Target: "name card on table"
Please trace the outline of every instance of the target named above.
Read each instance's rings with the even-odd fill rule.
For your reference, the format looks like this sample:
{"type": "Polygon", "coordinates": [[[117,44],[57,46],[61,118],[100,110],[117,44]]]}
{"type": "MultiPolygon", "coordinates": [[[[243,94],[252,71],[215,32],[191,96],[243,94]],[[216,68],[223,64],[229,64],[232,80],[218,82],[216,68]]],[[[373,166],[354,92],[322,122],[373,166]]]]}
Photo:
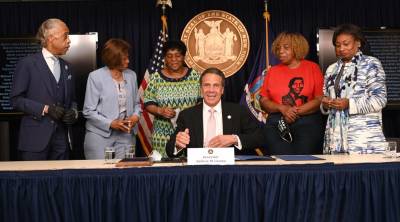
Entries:
{"type": "Polygon", "coordinates": [[[235,161],[234,160],[234,148],[230,147],[228,148],[191,148],[187,149],[187,164],[190,165],[234,165],[235,161]]]}

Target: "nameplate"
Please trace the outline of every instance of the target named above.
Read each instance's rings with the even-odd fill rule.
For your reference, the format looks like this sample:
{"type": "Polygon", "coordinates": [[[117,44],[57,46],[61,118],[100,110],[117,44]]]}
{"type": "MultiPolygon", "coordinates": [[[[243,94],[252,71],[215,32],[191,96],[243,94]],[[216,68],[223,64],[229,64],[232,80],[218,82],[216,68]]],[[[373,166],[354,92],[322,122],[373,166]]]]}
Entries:
{"type": "Polygon", "coordinates": [[[228,148],[191,148],[187,149],[187,164],[190,165],[234,165],[234,148],[230,147],[228,148]]]}

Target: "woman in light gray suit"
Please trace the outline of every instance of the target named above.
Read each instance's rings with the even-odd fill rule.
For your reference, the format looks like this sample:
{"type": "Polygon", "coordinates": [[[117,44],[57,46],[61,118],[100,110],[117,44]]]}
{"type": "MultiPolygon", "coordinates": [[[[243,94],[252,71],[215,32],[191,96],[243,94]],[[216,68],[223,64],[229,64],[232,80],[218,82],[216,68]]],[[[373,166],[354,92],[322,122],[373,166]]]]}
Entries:
{"type": "Polygon", "coordinates": [[[141,111],[139,100],[137,96],[138,89],[136,73],[128,68],[130,44],[125,41],[120,39],[111,39],[106,42],[101,54],[102,60],[105,66],[90,73],[88,78],[84,105],[83,110],[83,114],[86,119],[86,132],[84,144],[85,155],[86,159],[103,159],[105,147],[115,147],[116,158],[123,158],[125,148],[136,143],[135,138],[135,134],[137,130],[136,123],[138,122],[141,111]]]}

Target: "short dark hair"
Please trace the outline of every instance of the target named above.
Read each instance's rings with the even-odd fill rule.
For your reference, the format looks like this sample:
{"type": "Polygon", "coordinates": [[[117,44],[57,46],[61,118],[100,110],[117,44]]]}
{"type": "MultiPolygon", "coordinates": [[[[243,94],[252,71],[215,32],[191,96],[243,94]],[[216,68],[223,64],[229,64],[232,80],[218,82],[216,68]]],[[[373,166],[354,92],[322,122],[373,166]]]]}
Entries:
{"type": "Polygon", "coordinates": [[[176,50],[180,52],[181,54],[181,55],[185,56],[186,54],[187,48],[185,44],[182,41],[178,40],[170,40],[165,43],[163,47],[162,52],[163,57],[165,57],[168,51],[171,50],[176,50]]]}
{"type": "Polygon", "coordinates": [[[366,41],[362,33],[361,28],[353,24],[341,24],[343,25],[339,25],[335,30],[332,38],[332,42],[334,46],[336,45],[336,41],[338,36],[342,34],[347,34],[352,36],[355,40],[360,42],[361,46],[359,47],[362,48],[365,46],[366,42],[366,41]]]}
{"type": "Polygon", "coordinates": [[[117,68],[122,66],[123,58],[125,56],[129,55],[129,50],[130,52],[131,47],[129,43],[121,39],[116,39],[112,38],[107,41],[104,46],[101,53],[101,57],[104,64],[111,69],[117,68]]]}
{"type": "Polygon", "coordinates": [[[214,67],[210,67],[212,68],[207,68],[207,69],[203,71],[200,77],[200,85],[202,85],[203,77],[207,74],[214,74],[220,76],[222,80],[221,81],[222,86],[224,87],[225,83],[225,76],[223,72],[219,69],[214,67]]]}

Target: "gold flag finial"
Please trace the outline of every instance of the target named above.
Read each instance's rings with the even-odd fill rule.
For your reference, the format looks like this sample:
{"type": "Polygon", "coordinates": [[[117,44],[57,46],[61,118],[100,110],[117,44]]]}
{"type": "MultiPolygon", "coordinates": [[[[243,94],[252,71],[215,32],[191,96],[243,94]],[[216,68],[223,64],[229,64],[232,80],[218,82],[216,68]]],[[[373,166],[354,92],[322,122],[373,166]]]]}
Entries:
{"type": "Polygon", "coordinates": [[[266,69],[267,71],[270,67],[269,60],[269,34],[268,25],[270,21],[270,15],[268,11],[268,0],[264,0],[264,11],[263,15],[265,20],[266,38],[266,69]]]}
{"type": "Polygon", "coordinates": [[[172,1],[170,0],[157,0],[156,6],[161,5],[162,5],[162,9],[163,15],[165,15],[166,5],[168,5],[171,9],[172,7],[172,1]]]}
{"type": "Polygon", "coordinates": [[[167,18],[165,13],[166,9],[166,5],[168,5],[171,9],[172,7],[172,1],[170,0],[157,0],[156,7],[160,5],[162,5],[162,14],[161,18],[162,24],[162,31],[164,35],[163,34],[164,41],[166,38],[166,32],[168,28],[167,23],[167,18]]]}
{"type": "Polygon", "coordinates": [[[156,6],[161,5],[167,5],[172,8],[172,1],[170,0],[157,0],[156,6]]]}

